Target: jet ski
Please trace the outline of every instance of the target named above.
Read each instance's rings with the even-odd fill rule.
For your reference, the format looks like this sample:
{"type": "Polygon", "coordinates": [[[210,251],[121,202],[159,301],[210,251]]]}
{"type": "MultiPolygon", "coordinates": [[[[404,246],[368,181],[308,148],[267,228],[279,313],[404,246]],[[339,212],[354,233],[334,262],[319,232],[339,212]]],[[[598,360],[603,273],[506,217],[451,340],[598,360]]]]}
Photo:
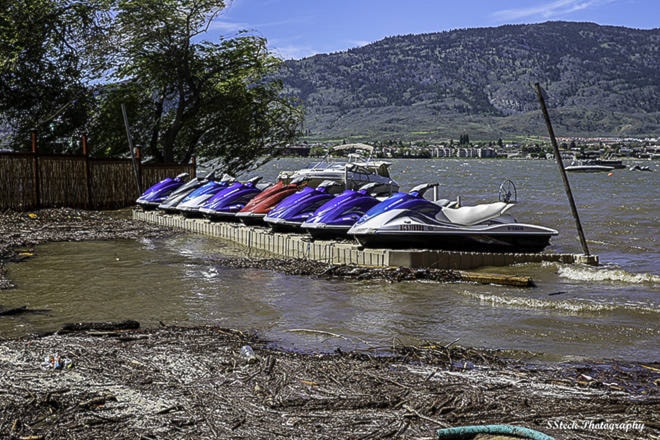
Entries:
{"type": "Polygon", "coordinates": [[[259,176],[251,179],[245,182],[235,182],[220,191],[207,200],[199,209],[200,214],[212,220],[235,220],[236,213],[242,209],[249,201],[262,192],[262,188],[258,187],[258,182],[263,178],[259,176]]]}
{"type": "Polygon", "coordinates": [[[215,180],[216,169],[213,169],[206,175],[202,177],[194,177],[171,193],[165,200],[158,205],[158,209],[168,212],[176,212],[175,207],[190,193],[207,182],[215,180]]]}
{"type": "Polygon", "coordinates": [[[372,193],[381,183],[373,182],[363,186],[358,190],[354,190],[348,189],[322,205],[309,217],[301,224],[301,229],[306,230],[313,239],[339,239],[346,238],[346,233],[351,226],[363,215],[371,208],[382,201],[383,197],[377,198],[378,194],[372,193]]]}
{"type": "Polygon", "coordinates": [[[235,217],[243,223],[247,225],[263,225],[263,219],[267,213],[271,210],[281,201],[285,198],[295,193],[306,186],[307,181],[304,177],[293,179],[290,183],[286,183],[282,180],[278,180],[277,183],[259,193],[248,202],[240,211],[236,213],[235,217]]]}
{"type": "Polygon", "coordinates": [[[332,187],[341,185],[339,182],[328,180],[320,183],[316,188],[308,186],[282,200],[271,210],[266,215],[263,220],[269,225],[274,232],[295,232],[300,231],[300,225],[317,209],[329,200],[335,197],[331,192],[332,187]]]}
{"type": "Polygon", "coordinates": [[[435,205],[440,206],[453,206],[461,202],[453,201],[446,199],[437,199],[437,193],[438,183],[425,183],[414,187],[408,192],[397,192],[366,211],[364,215],[357,220],[354,224],[358,224],[366,221],[372,217],[392,209],[425,209],[436,210],[435,205]],[[433,200],[429,200],[424,196],[430,189],[434,190],[433,200]]]}
{"type": "MultiPolygon", "coordinates": [[[[542,226],[520,223],[507,212],[515,205],[516,200],[511,200],[511,191],[503,190],[505,183],[500,188],[500,198],[498,202],[467,206],[446,206],[428,201],[419,200],[416,206],[393,206],[388,209],[380,209],[378,204],[350,228],[347,234],[355,238],[362,246],[369,247],[439,249],[493,252],[539,252],[549,245],[550,238],[558,234],[556,230],[542,226]]],[[[515,188],[511,180],[506,186],[515,188]]]]}
{"type": "Polygon", "coordinates": [[[158,182],[147,189],[135,202],[145,210],[154,210],[174,191],[185,184],[185,178],[188,177],[188,173],[183,173],[173,177],[175,178],[168,177],[158,182]]]}
{"type": "Polygon", "coordinates": [[[210,180],[194,190],[184,197],[173,209],[187,217],[201,217],[199,210],[202,205],[219,192],[225,189],[236,180],[232,177],[225,174],[220,181],[210,180]]]}

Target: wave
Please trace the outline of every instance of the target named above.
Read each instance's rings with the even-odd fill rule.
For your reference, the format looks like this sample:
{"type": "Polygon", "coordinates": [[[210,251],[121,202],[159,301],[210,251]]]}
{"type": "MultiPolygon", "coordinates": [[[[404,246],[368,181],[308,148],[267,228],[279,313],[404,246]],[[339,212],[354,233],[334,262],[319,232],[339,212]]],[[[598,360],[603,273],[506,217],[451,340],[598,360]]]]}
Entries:
{"type": "Polygon", "coordinates": [[[523,309],[556,310],[575,314],[586,313],[596,313],[609,312],[617,310],[624,310],[628,312],[647,313],[656,313],[660,314],[660,309],[638,305],[628,304],[610,304],[591,302],[563,300],[557,301],[525,297],[503,296],[466,291],[461,292],[466,296],[479,300],[479,302],[489,304],[495,307],[505,307],[523,309]]]}
{"type": "Polygon", "coordinates": [[[568,266],[560,265],[558,268],[558,273],[560,277],[578,281],[603,282],[618,282],[630,284],[660,284],[660,276],[650,273],[634,273],[628,272],[622,269],[614,268],[576,266],[568,266]]]}

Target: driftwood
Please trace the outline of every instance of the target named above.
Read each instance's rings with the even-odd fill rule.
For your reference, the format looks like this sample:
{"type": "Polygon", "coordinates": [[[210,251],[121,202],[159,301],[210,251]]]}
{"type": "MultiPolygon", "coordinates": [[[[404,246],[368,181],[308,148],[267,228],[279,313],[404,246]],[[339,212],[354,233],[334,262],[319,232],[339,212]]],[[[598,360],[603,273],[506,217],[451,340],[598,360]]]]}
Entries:
{"type": "Polygon", "coordinates": [[[240,268],[255,267],[263,269],[268,269],[292,275],[303,275],[329,279],[382,280],[389,282],[396,282],[425,280],[443,283],[468,282],[505,285],[517,287],[534,287],[534,282],[530,277],[460,271],[445,269],[394,267],[373,267],[329,264],[317,261],[293,258],[270,258],[224,257],[211,260],[218,264],[228,267],[240,268]]]}
{"type": "Polygon", "coordinates": [[[134,330],[139,329],[140,326],[139,322],[132,320],[124,320],[126,321],[114,322],[92,322],[70,323],[64,324],[58,333],[86,332],[87,331],[102,331],[106,332],[110,331],[129,330],[134,330]]]}
{"type": "Polygon", "coordinates": [[[517,287],[534,287],[535,285],[531,277],[506,275],[486,273],[482,273],[458,271],[462,281],[473,282],[483,284],[492,284],[505,285],[517,287]]]}
{"type": "Polygon", "coordinates": [[[49,311],[49,309],[30,309],[24,306],[0,310],[0,316],[11,316],[28,313],[45,313],[49,311]]]}
{"type": "Polygon", "coordinates": [[[92,438],[100,440],[123,438],[163,439],[264,438],[311,439],[432,439],[439,428],[482,424],[508,424],[537,430],[556,438],[622,440],[659,437],[660,433],[660,404],[657,385],[659,365],[612,362],[593,363],[531,364],[502,357],[504,352],[464,348],[452,343],[428,341],[422,346],[392,346],[387,356],[366,352],[315,353],[308,355],[274,350],[269,342],[235,330],[212,327],[186,329],[168,327],[124,332],[137,338],[123,343],[112,337],[97,337],[87,333],[27,339],[0,340],[0,438],[92,438]],[[55,352],[72,360],[72,367],[58,370],[40,367],[45,355],[55,352]],[[241,348],[249,343],[258,357],[253,363],[241,354],[241,348]],[[592,425],[604,423],[612,429],[594,429],[592,425]]]}
{"type": "Polygon", "coordinates": [[[19,314],[24,313],[27,311],[27,306],[22,306],[20,307],[12,308],[0,311],[0,316],[10,316],[19,314]]]}

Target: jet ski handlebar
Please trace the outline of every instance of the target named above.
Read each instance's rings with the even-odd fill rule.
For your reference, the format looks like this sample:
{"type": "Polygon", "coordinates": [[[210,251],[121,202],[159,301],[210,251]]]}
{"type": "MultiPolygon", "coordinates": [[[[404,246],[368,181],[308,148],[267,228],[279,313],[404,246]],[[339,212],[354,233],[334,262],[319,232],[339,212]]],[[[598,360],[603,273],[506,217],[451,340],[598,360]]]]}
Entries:
{"type": "Polygon", "coordinates": [[[517,190],[515,185],[513,181],[509,179],[505,179],[501,184],[499,188],[498,201],[506,203],[517,203],[517,190]]]}
{"type": "Polygon", "coordinates": [[[438,187],[440,183],[427,183],[416,186],[409,191],[409,194],[417,193],[420,197],[423,196],[426,191],[432,188],[438,187]]]}

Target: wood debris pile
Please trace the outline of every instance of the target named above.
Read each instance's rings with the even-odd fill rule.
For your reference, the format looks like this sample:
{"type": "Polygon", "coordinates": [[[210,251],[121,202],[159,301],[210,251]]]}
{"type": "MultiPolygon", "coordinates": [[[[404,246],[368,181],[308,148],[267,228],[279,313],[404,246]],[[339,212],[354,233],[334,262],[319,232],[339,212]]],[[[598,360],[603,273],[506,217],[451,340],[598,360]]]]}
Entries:
{"type": "Polygon", "coordinates": [[[633,439],[660,435],[660,406],[657,391],[658,366],[605,368],[599,377],[593,367],[565,366],[532,367],[500,357],[498,353],[430,344],[424,347],[394,347],[388,355],[377,356],[361,353],[306,354],[286,352],[270,348],[267,341],[233,330],[212,327],[190,328],[168,328],[114,332],[95,331],[0,341],[0,437],[13,439],[80,438],[108,439],[123,438],[160,439],[273,438],[308,439],[432,438],[440,427],[498,423],[528,427],[561,438],[592,439],[633,439]],[[586,422],[616,424],[642,422],[644,432],[618,429],[595,431],[586,422]],[[70,360],[69,368],[54,369],[47,359],[54,354],[70,360]],[[250,344],[257,359],[247,359],[240,353],[241,347],[250,344]]]}

